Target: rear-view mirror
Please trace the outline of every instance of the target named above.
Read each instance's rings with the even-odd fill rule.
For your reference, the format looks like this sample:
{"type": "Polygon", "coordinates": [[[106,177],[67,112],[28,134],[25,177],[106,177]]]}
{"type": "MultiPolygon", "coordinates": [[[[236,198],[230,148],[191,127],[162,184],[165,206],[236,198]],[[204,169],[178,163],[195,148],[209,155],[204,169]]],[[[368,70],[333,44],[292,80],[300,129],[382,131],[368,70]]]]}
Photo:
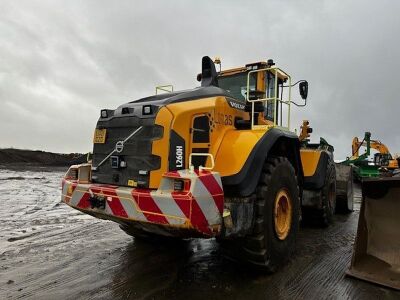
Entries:
{"type": "Polygon", "coordinates": [[[307,81],[303,81],[299,83],[299,91],[302,98],[302,99],[306,100],[307,99],[308,91],[308,83],[307,81]]]}

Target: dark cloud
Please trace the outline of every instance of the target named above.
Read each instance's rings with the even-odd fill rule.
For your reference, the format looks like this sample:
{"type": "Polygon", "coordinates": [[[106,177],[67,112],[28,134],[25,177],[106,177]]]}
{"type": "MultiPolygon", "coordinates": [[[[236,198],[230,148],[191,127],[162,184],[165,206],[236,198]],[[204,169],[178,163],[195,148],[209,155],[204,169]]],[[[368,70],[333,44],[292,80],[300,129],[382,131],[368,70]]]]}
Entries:
{"type": "Polygon", "coordinates": [[[295,79],[307,79],[310,83],[309,103],[305,109],[293,108],[292,126],[300,124],[302,119],[309,119],[314,128],[314,138],[322,136],[335,145],[337,158],[349,155],[351,139],[356,135],[362,137],[364,131],[371,131],[374,137],[382,140],[395,152],[400,152],[400,139],[397,134],[399,126],[397,94],[400,19],[397,15],[400,5],[394,1],[199,1],[41,1],[0,1],[0,118],[1,122],[0,147],[36,148],[62,152],[90,150],[93,129],[101,107],[113,108],[126,101],[154,93],[155,85],[173,83],[176,89],[188,88],[196,85],[195,76],[200,70],[200,60],[203,55],[221,56],[224,68],[242,65],[248,62],[272,58],[295,79]]]}

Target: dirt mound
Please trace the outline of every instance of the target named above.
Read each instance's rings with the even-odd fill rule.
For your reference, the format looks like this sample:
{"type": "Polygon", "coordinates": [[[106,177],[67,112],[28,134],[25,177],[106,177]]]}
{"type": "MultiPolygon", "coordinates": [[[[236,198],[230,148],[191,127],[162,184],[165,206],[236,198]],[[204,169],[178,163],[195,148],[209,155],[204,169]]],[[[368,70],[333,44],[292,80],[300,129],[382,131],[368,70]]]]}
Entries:
{"type": "Polygon", "coordinates": [[[77,164],[86,162],[86,154],[76,153],[64,154],[47,152],[38,150],[30,150],[14,149],[0,149],[0,164],[11,164],[20,163],[35,164],[57,166],[65,166],[73,164],[77,164]]]}

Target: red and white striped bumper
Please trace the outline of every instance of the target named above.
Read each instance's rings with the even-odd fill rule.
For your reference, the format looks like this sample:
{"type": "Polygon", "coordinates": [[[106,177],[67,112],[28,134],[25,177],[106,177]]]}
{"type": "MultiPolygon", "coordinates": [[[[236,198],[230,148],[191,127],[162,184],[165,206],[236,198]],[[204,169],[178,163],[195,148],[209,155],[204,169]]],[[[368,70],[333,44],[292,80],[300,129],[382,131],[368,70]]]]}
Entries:
{"type": "Polygon", "coordinates": [[[198,172],[190,172],[186,170],[164,173],[159,189],[155,190],[124,187],[90,183],[80,183],[76,180],[66,178],[62,179],[62,201],[72,207],[100,218],[109,219],[124,224],[138,225],[145,231],[159,234],[172,235],[182,237],[193,237],[197,236],[210,237],[218,235],[221,231],[224,200],[222,184],[218,173],[206,171],[198,172]],[[187,191],[179,192],[173,191],[173,182],[178,178],[190,181],[190,187],[187,191]],[[92,207],[91,197],[97,197],[106,198],[104,209],[92,207]]]}

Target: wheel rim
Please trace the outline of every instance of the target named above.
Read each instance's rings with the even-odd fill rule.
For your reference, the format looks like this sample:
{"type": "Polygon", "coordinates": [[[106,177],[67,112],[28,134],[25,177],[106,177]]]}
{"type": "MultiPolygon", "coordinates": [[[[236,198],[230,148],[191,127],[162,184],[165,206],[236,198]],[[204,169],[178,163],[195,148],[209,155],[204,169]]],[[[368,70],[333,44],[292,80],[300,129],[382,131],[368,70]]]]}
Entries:
{"type": "Polygon", "coordinates": [[[275,199],[274,208],[274,219],[275,231],[277,236],[280,240],[284,240],[288,235],[290,231],[292,218],[292,202],[286,189],[281,189],[277,194],[275,199]]]}

